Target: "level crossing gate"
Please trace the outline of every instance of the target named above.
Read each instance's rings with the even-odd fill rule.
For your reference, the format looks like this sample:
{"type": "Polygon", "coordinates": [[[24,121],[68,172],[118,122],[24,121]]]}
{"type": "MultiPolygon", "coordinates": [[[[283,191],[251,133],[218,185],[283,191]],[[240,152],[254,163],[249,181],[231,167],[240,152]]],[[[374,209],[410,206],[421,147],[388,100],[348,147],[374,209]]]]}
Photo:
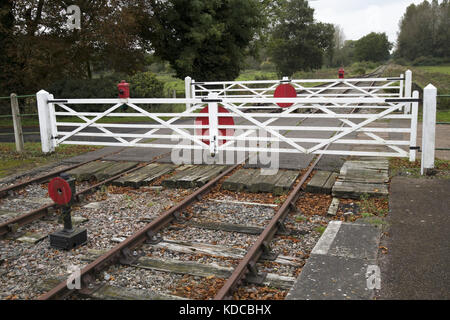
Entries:
{"type": "MultiPolygon", "coordinates": [[[[223,82],[199,83],[187,81],[186,99],[150,98],[104,99],[72,99],[56,98],[51,94],[42,90],[37,93],[42,147],[43,152],[52,152],[58,145],[66,144],[204,150],[213,155],[223,152],[262,152],[397,157],[407,157],[412,161],[416,160],[417,146],[417,121],[420,98],[418,90],[411,94],[404,77],[394,78],[384,78],[297,80],[289,80],[249,82],[223,82]],[[294,87],[295,95],[273,97],[277,87],[284,84],[294,87]],[[152,112],[153,108],[168,109],[175,105],[184,107],[181,112],[152,112]],[[112,120],[130,116],[139,121],[132,124],[112,120]],[[320,87],[307,87],[306,82],[320,82],[320,87]],[[181,144],[172,143],[178,139],[190,142],[181,144]],[[375,86],[366,85],[367,82],[380,83],[375,86]],[[256,109],[260,111],[250,113],[248,109],[256,109]],[[384,148],[384,150],[369,148],[374,146],[384,148]],[[404,123],[398,126],[392,125],[400,121],[404,123]],[[84,111],[86,106],[95,111],[84,111]],[[356,150],[348,146],[359,146],[356,150]],[[127,112],[121,111],[125,105],[127,112]]],[[[433,91],[424,100],[424,110],[433,109],[433,91]]]]}

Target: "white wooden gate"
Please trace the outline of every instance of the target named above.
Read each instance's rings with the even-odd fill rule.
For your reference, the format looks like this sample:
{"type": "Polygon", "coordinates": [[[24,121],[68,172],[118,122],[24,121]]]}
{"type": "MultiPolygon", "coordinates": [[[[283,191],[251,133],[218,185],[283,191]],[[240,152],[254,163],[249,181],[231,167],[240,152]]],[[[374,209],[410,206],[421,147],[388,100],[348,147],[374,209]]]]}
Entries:
{"type": "Polygon", "coordinates": [[[399,98],[226,98],[210,94],[208,98],[182,99],[55,99],[45,91],[41,91],[37,94],[38,100],[43,152],[49,152],[61,144],[169,148],[207,149],[213,155],[221,151],[278,152],[282,153],[331,154],[369,156],[391,156],[415,158],[418,99],[418,92],[414,93],[413,99],[399,98]],[[294,103],[291,107],[282,109],[281,113],[244,113],[247,106],[257,103],[273,104],[280,103],[294,103]],[[324,149],[328,144],[345,145],[379,145],[388,147],[388,152],[369,151],[333,150],[324,149]],[[190,104],[190,109],[180,113],[153,113],[148,110],[149,105],[172,105],[174,104],[190,104]],[[314,119],[336,119],[336,126],[313,125],[287,125],[285,119],[295,120],[314,119]],[[114,117],[138,117],[147,122],[136,124],[129,124],[100,121],[114,117]],[[378,121],[395,119],[408,120],[407,126],[397,128],[375,125],[378,121]],[[110,105],[104,112],[83,112],[82,107],[88,105],[110,105]],[[408,134],[409,138],[393,140],[380,135],[384,133],[395,133],[408,134]],[[187,145],[176,145],[169,143],[157,143],[175,139],[188,139],[193,144],[187,145]],[[303,132],[328,132],[330,137],[303,137],[303,132]],[[242,122],[226,125],[220,124],[219,117],[233,118],[242,122]],[[406,103],[413,103],[412,114],[398,113],[406,103]],[[355,109],[375,110],[371,113],[343,113],[342,110],[355,109]],[[287,146],[278,148],[262,146],[261,142],[282,143],[287,146]],[[350,138],[349,135],[356,132],[365,134],[369,139],[350,138]],[[208,118],[209,125],[200,125],[192,119],[208,118]],[[298,109],[303,110],[307,108],[319,111],[314,113],[295,113],[298,109]],[[117,112],[122,105],[128,106],[133,112],[117,112]],[[208,113],[197,113],[206,106],[210,109],[208,113]],[[283,135],[285,131],[296,132],[294,136],[283,135]],[[219,104],[225,108],[227,112],[219,112],[219,104]],[[238,141],[244,142],[245,146],[236,146],[238,141]],[[254,135],[258,132],[264,132],[267,136],[254,135]],[[77,139],[80,137],[89,138],[89,141],[77,139]],[[199,129],[208,131],[198,133],[199,129]],[[305,143],[314,145],[305,147],[305,143]],[[66,117],[59,122],[59,117],[66,117]],[[137,131],[145,128],[145,132],[137,131]]]}
{"type": "MultiPolygon", "coordinates": [[[[248,88],[255,95],[239,94],[231,88],[238,85],[244,90],[248,83],[230,83],[224,90],[208,89],[206,84],[195,84],[208,96],[199,96],[195,90],[191,92],[195,97],[182,99],[56,99],[48,92],[41,90],[37,94],[41,139],[43,152],[53,152],[58,145],[64,144],[205,150],[214,155],[223,152],[257,152],[397,157],[408,157],[411,161],[415,161],[418,148],[416,142],[419,99],[419,92],[415,91],[411,97],[403,96],[406,91],[400,78],[328,80],[302,80],[326,83],[320,88],[309,88],[301,86],[299,81],[292,81],[300,91],[295,98],[273,98],[274,85],[281,82],[266,81],[270,89],[248,88]],[[169,108],[174,105],[187,106],[184,112],[152,112],[152,107],[169,108]],[[337,91],[331,94],[324,91],[342,84],[351,88],[353,93],[346,95],[337,91]],[[355,82],[387,82],[375,87],[357,86],[351,83],[355,82]],[[278,109],[276,113],[266,111],[255,113],[245,112],[250,108],[278,109]],[[133,117],[138,120],[131,124],[113,120],[125,117],[133,117]],[[85,112],[87,104],[92,109],[101,111],[85,112]],[[120,112],[122,106],[127,106],[127,112],[120,112]],[[400,112],[410,106],[411,112],[400,112]],[[398,91],[383,92],[387,88],[398,91]],[[181,139],[185,143],[173,143],[181,139]],[[282,108],[280,104],[290,104],[282,108]]],[[[427,120],[423,141],[431,141],[433,117],[432,110],[436,108],[436,92],[427,87],[424,102],[424,116],[427,120]]],[[[427,166],[434,166],[434,160],[426,159],[427,166]]]]}

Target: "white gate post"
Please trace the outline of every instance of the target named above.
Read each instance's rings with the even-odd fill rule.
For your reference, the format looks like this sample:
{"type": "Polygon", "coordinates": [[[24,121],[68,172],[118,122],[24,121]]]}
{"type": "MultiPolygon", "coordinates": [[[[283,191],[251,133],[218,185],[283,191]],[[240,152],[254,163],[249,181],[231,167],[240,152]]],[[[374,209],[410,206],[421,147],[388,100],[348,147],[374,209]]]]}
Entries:
{"type": "Polygon", "coordinates": [[[219,134],[218,125],[218,102],[217,104],[218,96],[216,93],[210,93],[208,96],[208,100],[211,100],[211,102],[208,102],[209,125],[210,145],[210,153],[213,157],[218,151],[218,144],[219,146],[218,138],[219,134]]]}
{"type": "Polygon", "coordinates": [[[49,93],[44,90],[40,90],[36,95],[39,120],[40,132],[42,151],[43,153],[47,153],[52,152],[55,150],[54,140],[52,138],[52,121],[50,107],[48,101],[52,97],[49,93]]]}
{"type": "Polygon", "coordinates": [[[422,145],[421,168],[421,175],[427,174],[427,171],[434,168],[435,154],[435,143],[436,111],[437,93],[437,89],[431,84],[424,88],[423,103],[423,114],[422,137],[422,145]]]}
{"type": "MultiPolygon", "coordinates": [[[[411,98],[412,86],[412,74],[411,70],[407,70],[405,73],[405,88],[404,97],[407,98],[411,98]]],[[[407,103],[405,107],[404,112],[405,114],[409,114],[411,110],[411,103],[407,103]]]]}
{"type": "MultiPolygon", "coordinates": [[[[185,76],[185,97],[186,99],[190,99],[192,98],[191,93],[191,85],[192,81],[191,77],[187,76],[186,78],[185,76]]],[[[186,105],[186,110],[188,110],[191,106],[188,102],[186,105]]]]}
{"type": "MultiPolygon", "coordinates": [[[[412,104],[411,117],[411,124],[410,143],[410,147],[415,148],[417,147],[417,135],[418,113],[418,102],[413,102],[412,104]]],[[[410,162],[412,162],[416,161],[417,149],[410,149],[410,159],[409,157],[410,162]]],[[[418,90],[413,92],[413,96],[414,100],[419,98],[419,94],[418,90]]]]}

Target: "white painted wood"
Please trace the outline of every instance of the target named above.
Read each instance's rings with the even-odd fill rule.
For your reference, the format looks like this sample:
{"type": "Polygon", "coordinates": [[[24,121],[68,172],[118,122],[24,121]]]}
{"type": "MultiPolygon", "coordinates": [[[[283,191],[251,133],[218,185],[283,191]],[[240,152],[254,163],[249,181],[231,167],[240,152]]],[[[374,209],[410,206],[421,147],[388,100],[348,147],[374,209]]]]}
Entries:
{"type": "Polygon", "coordinates": [[[40,90],[36,95],[38,112],[39,121],[42,152],[47,153],[53,152],[55,149],[55,144],[52,138],[52,124],[51,122],[55,119],[50,117],[50,112],[48,102],[51,96],[48,92],[44,90],[40,90]]]}
{"type": "MultiPolygon", "coordinates": [[[[209,140],[210,154],[211,156],[215,156],[218,152],[219,142],[218,138],[219,134],[218,125],[218,103],[216,102],[209,102],[208,105],[209,132],[209,136],[210,136],[209,140]]],[[[215,94],[209,94],[207,99],[217,99],[219,95],[215,94]]]]}
{"type": "Polygon", "coordinates": [[[437,88],[430,84],[424,89],[423,106],[423,115],[422,138],[422,143],[421,174],[427,174],[427,171],[434,168],[435,154],[435,141],[436,119],[437,88]]]}
{"type": "Polygon", "coordinates": [[[390,96],[399,97],[403,86],[392,86],[399,78],[376,79],[379,84],[374,87],[358,87],[353,84],[359,81],[370,81],[366,79],[352,79],[325,81],[323,87],[308,87],[301,81],[293,80],[289,82],[303,94],[296,98],[273,98],[273,92],[280,83],[278,80],[265,82],[265,87],[254,88],[247,86],[256,82],[220,82],[211,90],[207,88],[208,83],[198,83],[186,77],[185,82],[186,98],[134,99],[50,99],[50,104],[65,110],[51,111],[52,134],[60,139],[55,142],[61,144],[73,144],[203,150],[209,150],[212,155],[219,151],[274,152],[348,155],[373,156],[410,156],[410,152],[398,147],[411,145],[411,140],[388,140],[379,133],[395,132],[411,134],[411,128],[398,128],[368,127],[374,122],[381,119],[400,119],[413,122],[413,116],[408,114],[395,114],[408,102],[403,102],[401,98],[391,101],[386,101],[387,95],[382,92],[387,88],[395,88],[400,91],[390,96]],[[274,125],[275,120],[285,118],[305,119],[309,118],[338,119],[345,125],[340,127],[274,125]],[[325,150],[329,144],[368,145],[376,145],[388,147],[392,152],[325,150]],[[180,113],[151,113],[138,106],[140,104],[183,104],[187,106],[185,111],[180,113]],[[282,133],[287,131],[317,131],[338,132],[329,139],[313,138],[292,138],[282,133]],[[97,123],[104,117],[131,117],[154,120],[148,124],[97,123]],[[258,107],[280,109],[276,103],[294,103],[291,107],[283,109],[281,113],[244,113],[245,108],[258,107]],[[79,112],[75,110],[79,106],[69,107],[69,105],[84,105],[86,104],[112,104],[113,106],[104,112],[79,112]],[[354,108],[371,109],[371,113],[364,112],[351,114],[333,112],[333,108],[354,108]],[[343,90],[339,83],[359,92],[355,94],[324,94],[324,90],[343,90]],[[142,139],[181,139],[188,142],[182,144],[143,142],[142,139]],[[288,148],[269,148],[250,142],[286,142],[288,148]],[[221,126],[217,123],[220,116],[233,117],[238,125],[221,126]],[[178,120],[191,120],[198,117],[208,117],[209,125],[196,125],[191,122],[179,122],[178,120]],[[57,122],[56,118],[63,116],[76,116],[86,123],[66,122],[57,122]],[[122,133],[113,131],[120,128],[135,129],[150,129],[144,133],[122,133]],[[369,139],[349,139],[348,135],[355,132],[363,132],[369,139]],[[234,129],[235,136],[225,137],[220,135],[219,129],[234,129]],[[122,104],[128,105],[134,112],[121,113],[116,110],[122,104]],[[220,105],[225,107],[230,113],[218,113],[218,102],[213,100],[220,100],[220,105]],[[208,104],[210,112],[202,114],[195,112],[208,104]],[[76,137],[91,137],[90,142],[74,141],[76,137]],[[321,111],[316,113],[300,113],[305,109],[315,109],[321,111]],[[248,99],[235,94],[240,90],[246,91],[248,99]],[[200,136],[195,133],[199,129],[207,129],[208,133],[200,136]],[[97,128],[100,132],[85,132],[85,128],[97,128]],[[254,135],[258,130],[267,133],[260,137],[254,135]],[[58,132],[61,127],[73,127],[72,131],[62,130],[58,132]],[[300,144],[309,143],[315,144],[308,149],[300,144]],[[168,129],[170,134],[157,132],[162,129],[168,129]],[[364,119],[359,125],[351,119],[364,119]],[[227,139],[227,142],[219,146],[219,141],[227,139]],[[237,141],[245,142],[243,145],[235,146],[237,141]],[[104,137],[116,140],[105,142],[104,137]],[[209,139],[209,144],[202,142],[209,139]],[[206,97],[214,101],[204,100],[206,97]],[[234,93],[227,96],[227,92],[234,93]]]}
{"type": "MultiPolygon", "coordinates": [[[[192,81],[191,77],[187,76],[186,78],[185,76],[185,98],[188,99],[192,98],[192,81]]],[[[186,104],[186,110],[188,110],[191,108],[191,104],[187,103],[186,104]]]]}
{"type": "MultiPolygon", "coordinates": [[[[409,98],[411,97],[412,87],[412,72],[411,70],[407,70],[405,73],[405,95],[404,93],[405,98],[409,98]]],[[[404,111],[406,114],[410,113],[411,109],[411,103],[407,103],[405,107],[404,111]]]]}

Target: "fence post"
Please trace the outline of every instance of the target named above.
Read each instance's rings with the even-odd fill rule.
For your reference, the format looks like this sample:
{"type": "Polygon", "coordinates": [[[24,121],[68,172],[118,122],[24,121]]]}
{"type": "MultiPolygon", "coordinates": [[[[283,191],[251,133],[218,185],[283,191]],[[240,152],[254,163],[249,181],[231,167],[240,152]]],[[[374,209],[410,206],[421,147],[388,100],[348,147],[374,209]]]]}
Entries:
{"type": "MultiPolygon", "coordinates": [[[[411,70],[407,70],[405,73],[405,90],[404,94],[405,98],[411,98],[412,86],[412,74],[411,70]]],[[[409,114],[411,110],[411,103],[407,103],[405,106],[404,112],[405,114],[409,114]]]]}
{"type": "Polygon", "coordinates": [[[13,93],[10,95],[11,103],[12,117],[13,121],[16,150],[17,152],[22,153],[24,150],[24,141],[21,120],[19,106],[18,101],[17,94],[13,93]]]}
{"type": "Polygon", "coordinates": [[[50,114],[50,110],[49,106],[48,101],[51,98],[49,93],[44,90],[40,90],[36,95],[37,100],[38,114],[39,118],[40,134],[41,140],[42,152],[45,153],[53,152],[55,149],[54,142],[52,138],[52,120],[50,114]]]}
{"type": "MultiPolygon", "coordinates": [[[[186,78],[185,76],[185,97],[186,99],[190,99],[192,98],[191,91],[192,90],[191,85],[192,81],[191,77],[187,76],[186,78]]],[[[186,104],[186,110],[188,110],[191,106],[191,104],[187,103],[186,104]]]]}
{"type": "Polygon", "coordinates": [[[436,113],[437,93],[437,89],[431,84],[424,88],[423,101],[423,114],[422,137],[422,145],[421,168],[421,174],[423,175],[428,173],[428,171],[434,168],[435,154],[435,139],[436,113]]]}
{"type": "MultiPolygon", "coordinates": [[[[411,117],[411,124],[410,143],[410,147],[415,148],[417,145],[417,135],[418,113],[418,102],[413,102],[412,104],[411,117]]],[[[412,162],[416,161],[417,150],[415,149],[410,149],[410,162],[412,162]]],[[[414,100],[419,98],[419,94],[418,90],[413,92],[413,96],[414,100]]]]}

